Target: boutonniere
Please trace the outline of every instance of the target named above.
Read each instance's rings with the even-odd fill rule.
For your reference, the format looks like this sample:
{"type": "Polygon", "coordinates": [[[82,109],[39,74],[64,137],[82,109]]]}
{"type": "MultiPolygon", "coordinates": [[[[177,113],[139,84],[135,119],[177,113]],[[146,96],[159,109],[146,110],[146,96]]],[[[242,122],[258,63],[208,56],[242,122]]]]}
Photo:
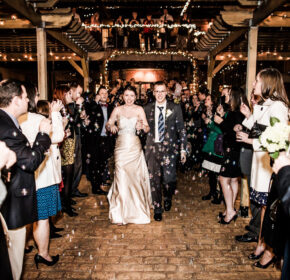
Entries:
{"type": "Polygon", "coordinates": [[[173,112],[169,109],[166,110],[166,115],[165,115],[167,119],[172,113],[173,112]]]}

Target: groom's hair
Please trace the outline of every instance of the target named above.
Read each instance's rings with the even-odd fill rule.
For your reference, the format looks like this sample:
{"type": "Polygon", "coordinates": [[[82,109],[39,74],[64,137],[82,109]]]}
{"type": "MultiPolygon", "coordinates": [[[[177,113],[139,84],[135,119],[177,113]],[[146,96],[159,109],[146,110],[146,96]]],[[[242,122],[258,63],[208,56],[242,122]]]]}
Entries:
{"type": "Polygon", "coordinates": [[[166,88],[166,85],[164,81],[158,81],[154,84],[154,88],[155,86],[164,85],[166,88]]]}

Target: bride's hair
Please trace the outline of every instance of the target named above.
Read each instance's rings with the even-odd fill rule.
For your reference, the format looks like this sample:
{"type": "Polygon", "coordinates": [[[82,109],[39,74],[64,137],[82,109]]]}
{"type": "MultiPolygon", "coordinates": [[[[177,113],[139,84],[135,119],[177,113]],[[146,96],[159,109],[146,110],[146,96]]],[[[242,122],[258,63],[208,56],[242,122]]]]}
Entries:
{"type": "Polygon", "coordinates": [[[136,88],[133,86],[129,85],[125,87],[124,92],[127,91],[133,91],[135,95],[137,95],[136,88]]]}

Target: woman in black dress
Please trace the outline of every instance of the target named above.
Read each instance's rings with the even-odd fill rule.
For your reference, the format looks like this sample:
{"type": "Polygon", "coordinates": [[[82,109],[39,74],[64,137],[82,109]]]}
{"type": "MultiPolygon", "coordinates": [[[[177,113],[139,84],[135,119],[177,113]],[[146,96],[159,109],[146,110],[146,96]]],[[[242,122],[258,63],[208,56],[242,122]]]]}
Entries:
{"type": "Polygon", "coordinates": [[[233,88],[231,91],[231,96],[228,113],[222,104],[218,106],[214,121],[221,128],[223,135],[223,148],[224,156],[221,170],[219,178],[219,181],[221,185],[224,197],[226,208],[225,212],[221,216],[220,224],[228,224],[237,218],[237,213],[234,207],[238,191],[238,179],[241,175],[239,162],[240,148],[240,143],[236,142],[236,135],[234,128],[237,124],[241,124],[244,118],[244,116],[240,112],[241,99],[247,105],[247,99],[245,94],[241,88],[233,88]]]}

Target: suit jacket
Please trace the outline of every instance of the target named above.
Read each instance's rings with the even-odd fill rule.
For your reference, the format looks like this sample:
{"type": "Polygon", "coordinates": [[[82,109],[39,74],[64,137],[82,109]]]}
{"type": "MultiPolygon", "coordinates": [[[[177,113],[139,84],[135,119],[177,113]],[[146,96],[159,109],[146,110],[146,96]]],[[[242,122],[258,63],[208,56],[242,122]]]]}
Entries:
{"type": "Polygon", "coordinates": [[[11,175],[10,182],[5,181],[8,193],[1,208],[1,212],[6,222],[9,229],[15,229],[38,220],[37,209],[35,183],[34,172],[42,162],[45,156],[44,153],[50,148],[51,141],[48,135],[43,133],[38,133],[32,148],[29,144],[28,140],[24,135],[15,125],[11,118],[2,110],[0,110],[0,140],[5,142],[8,147],[16,153],[17,161],[11,169],[11,175]]]}
{"type": "Polygon", "coordinates": [[[278,195],[281,200],[283,208],[289,219],[290,217],[290,167],[289,165],[280,169],[277,175],[277,187],[278,195]]]}
{"type": "MultiPolygon", "coordinates": [[[[166,106],[165,117],[165,132],[163,144],[165,148],[165,154],[178,154],[179,149],[186,150],[187,142],[186,131],[184,127],[184,123],[183,119],[182,112],[180,105],[174,103],[167,100],[166,106]]],[[[150,129],[149,133],[147,134],[145,154],[146,155],[149,153],[150,149],[154,143],[155,139],[155,102],[145,105],[144,109],[146,116],[150,129]]]]}

